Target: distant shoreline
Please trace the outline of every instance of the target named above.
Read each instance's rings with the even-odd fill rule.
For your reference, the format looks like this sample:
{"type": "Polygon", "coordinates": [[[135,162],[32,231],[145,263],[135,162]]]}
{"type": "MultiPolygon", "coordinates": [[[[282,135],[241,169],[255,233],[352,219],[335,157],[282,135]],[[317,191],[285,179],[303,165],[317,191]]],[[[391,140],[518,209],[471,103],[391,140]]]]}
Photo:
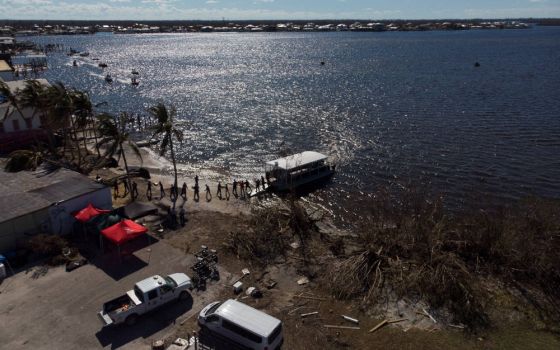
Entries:
{"type": "Polygon", "coordinates": [[[152,20],[139,21],[121,20],[11,20],[5,19],[0,21],[0,35],[7,36],[58,35],[91,34],[106,32],[120,34],[161,33],[216,32],[313,32],[346,31],[373,32],[396,31],[470,30],[481,29],[528,29],[534,26],[560,26],[560,19],[548,18],[549,19],[522,18],[518,19],[451,19],[417,20],[365,20],[341,19],[319,20],[209,20],[158,21],[152,20]]]}

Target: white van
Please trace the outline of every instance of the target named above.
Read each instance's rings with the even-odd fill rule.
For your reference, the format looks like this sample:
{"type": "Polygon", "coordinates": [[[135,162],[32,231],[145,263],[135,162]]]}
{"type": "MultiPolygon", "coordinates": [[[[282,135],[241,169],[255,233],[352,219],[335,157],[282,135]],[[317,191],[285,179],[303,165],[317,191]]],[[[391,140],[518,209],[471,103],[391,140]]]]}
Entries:
{"type": "Polygon", "coordinates": [[[279,350],[283,344],[282,325],[280,320],[254,308],[232,299],[222,302],[214,302],[206,306],[200,313],[198,319],[199,324],[202,328],[232,341],[240,345],[249,349],[260,350],[279,350]]]}

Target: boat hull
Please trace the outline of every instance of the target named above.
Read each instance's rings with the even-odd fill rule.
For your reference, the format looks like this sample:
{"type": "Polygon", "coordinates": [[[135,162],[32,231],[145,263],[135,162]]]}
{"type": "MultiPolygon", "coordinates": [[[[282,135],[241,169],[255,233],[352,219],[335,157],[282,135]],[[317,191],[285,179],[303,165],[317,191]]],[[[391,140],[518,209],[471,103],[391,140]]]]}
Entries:
{"type": "Polygon", "coordinates": [[[295,191],[303,188],[321,184],[329,180],[333,176],[335,172],[333,169],[329,169],[329,170],[321,172],[320,174],[315,174],[304,177],[290,182],[291,183],[283,182],[273,182],[270,187],[271,190],[277,192],[284,192],[295,191]]]}

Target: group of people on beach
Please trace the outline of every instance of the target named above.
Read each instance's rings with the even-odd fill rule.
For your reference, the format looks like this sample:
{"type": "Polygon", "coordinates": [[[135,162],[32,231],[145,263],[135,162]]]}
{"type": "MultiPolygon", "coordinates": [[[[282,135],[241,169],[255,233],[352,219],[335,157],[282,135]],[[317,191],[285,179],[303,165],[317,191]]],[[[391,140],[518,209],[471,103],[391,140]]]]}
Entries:
{"type": "MultiPolygon", "coordinates": [[[[231,193],[230,190],[230,183],[222,183],[222,181],[218,181],[216,195],[221,200],[229,200],[232,194],[236,198],[240,198],[244,199],[265,190],[270,185],[270,181],[263,176],[253,180],[255,190],[253,194],[253,186],[247,179],[243,180],[234,179],[231,185],[231,193]]],[[[129,193],[134,201],[139,196],[138,185],[135,181],[129,182],[126,178],[120,181],[116,181],[113,186],[113,194],[115,199],[119,197],[125,198],[129,193]],[[123,182],[124,192],[120,197],[119,182],[123,182]]],[[[187,196],[188,186],[184,181],[181,187],[171,184],[168,189],[168,193],[171,201],[175,201],[180,197],[187,202],[187,196]]],[[[154,183],[148,180],[145,195],[150,202],[153,197],[153,193],[152,186],[159,186],[159,199],[165,198],[167,192],[162,182],[154,183]]],[[[194,186],[192,186],[193,194],[193,198],[196,202],[200,200],[200,191],[199,178],[197,174],[194,179],[194,186]]],[[[209,203],[212,199],[212,192],[209,185],[205,183],[205,198],[209,203]]]]}

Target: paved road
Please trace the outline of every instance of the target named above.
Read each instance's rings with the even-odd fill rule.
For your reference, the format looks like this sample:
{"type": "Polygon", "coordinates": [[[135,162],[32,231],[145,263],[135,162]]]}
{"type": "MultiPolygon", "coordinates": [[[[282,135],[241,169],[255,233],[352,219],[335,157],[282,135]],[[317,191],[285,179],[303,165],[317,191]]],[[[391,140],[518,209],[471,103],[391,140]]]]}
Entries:
{"type": "Polygon", "coordinates": [[[163,338],[174,330],[175,323],[198,312],[212,297],[212,291],[206,291],[203,297],[195,296],[183,303],[173,303],[140,319],[135,327],[110,327],[102,329],[96,314],[104,302],[121,294],[132,287],[135,282],[155,274],[167,274],[175,272],[185,272],[190,275],[189,267],[193,260],[193,256],[188,256],[163,241],[159,241],[136,252],[119,263],[114,255],[105,255],[95,260],[91,264],[66,273],[63,267],[52,268],[43,276],[34,279],[31,273],[21,272],[0,284],[0,348],[11,349],[96,349],[103,348],[112,349],[121,348],[139,349],[148,348],[152,341],[163,338]]]}

